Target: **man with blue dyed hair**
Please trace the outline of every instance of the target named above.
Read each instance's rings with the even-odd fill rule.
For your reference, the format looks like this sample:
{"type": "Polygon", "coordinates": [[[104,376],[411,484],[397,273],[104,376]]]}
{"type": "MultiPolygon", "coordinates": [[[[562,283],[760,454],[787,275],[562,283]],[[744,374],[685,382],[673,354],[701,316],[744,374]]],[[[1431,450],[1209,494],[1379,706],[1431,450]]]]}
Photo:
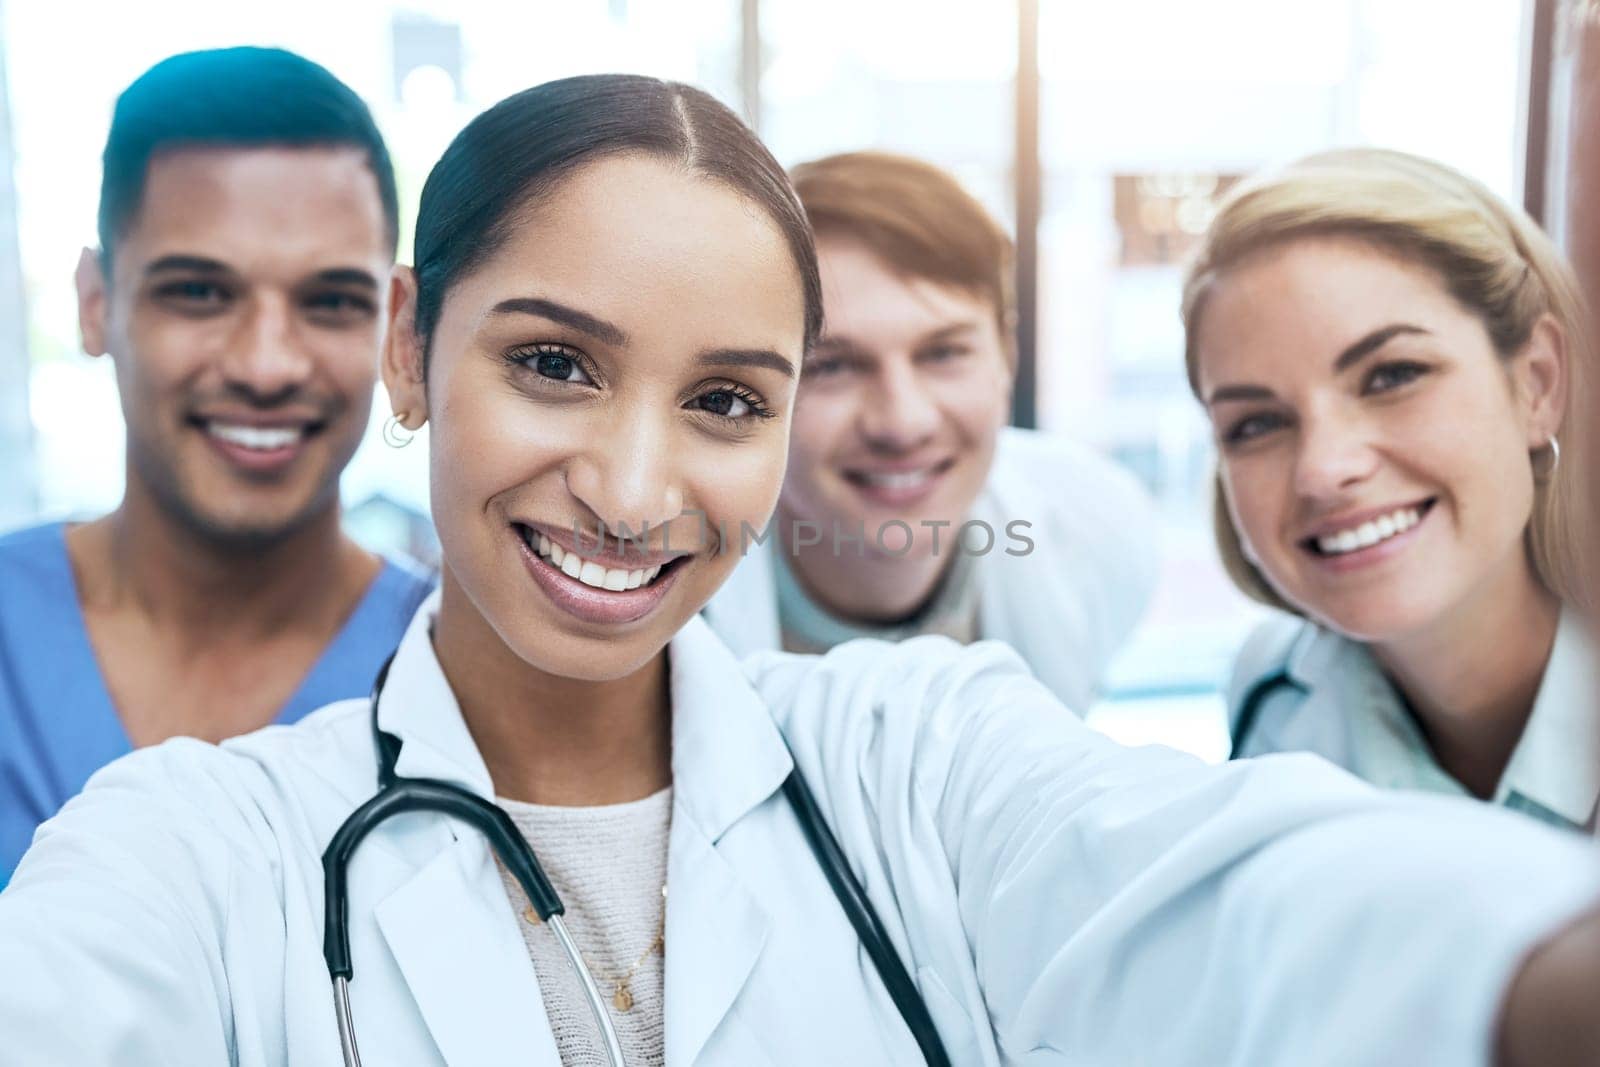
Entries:
{"type": "Polygon", "coordinates": [[[214,740],[296,718],[333,700],[364,695],[427,588],[410,566],[372,556],[341,530],[337,484],[368,423],[398,217],[393,166],[366,104],[330,71],[277,49],[235,48],[175,55],[145,72],[117,100],[104,155],[98,250],[85,250],[76,277],[84,349],[114,362],[126,425],[126,490],[118,509],[92,522],[38,526],[0,538],[0,886],[34,833],[100,766],[134,748],[183,734],[214,740]]]}

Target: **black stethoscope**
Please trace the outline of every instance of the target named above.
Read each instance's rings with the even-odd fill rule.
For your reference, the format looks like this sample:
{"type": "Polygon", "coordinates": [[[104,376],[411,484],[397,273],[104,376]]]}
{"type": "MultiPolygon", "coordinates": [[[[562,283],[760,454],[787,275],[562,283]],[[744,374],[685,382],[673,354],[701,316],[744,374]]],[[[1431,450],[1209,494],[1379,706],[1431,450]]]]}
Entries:
{"type": "Polygon", "coordinates": [[[1281,688],[1291,688],[1303,694],[1307,692],[1304,686],[1292,678],[1287,671],[1280,669],[1260,679],[1245,693],[1240,702],[1240,711],[1233,729],[1229,759],[1241,758],[1247,738],[1255,728],[1261,712],[1268,698],[1281,688]]]}
{"type": "MultiPolygon", "coordinates": [[[[479,831],[522,888],[540,919],[550,927],[579,978],[613,1067],[625,1067],[620,1042],[596,984],[563,921],[564,905],[545,875],[532,848],[503,809],[476,794],[441,780],[400,777],[395,770],[402,741],[378,727],[379,700],[393,656],[377,675],[370,700],[372,729],[378,760],[378,793],[357,808],[338,829],[323,855],[325,887],[324,957],[333,983],[339,1034],[346,1067],[361,1067],[347,989],[353,977],[348,924],[348,868],[354,852],[367,835],[387,819],[400,813],[433,812],[461,820],[479,831]]],[[[811,850],[930,1067],[949,1067],[949,1061],[927,1007],[891,943],[879,917],[822,816],[797,764],[781,786],[811,850]]]]}

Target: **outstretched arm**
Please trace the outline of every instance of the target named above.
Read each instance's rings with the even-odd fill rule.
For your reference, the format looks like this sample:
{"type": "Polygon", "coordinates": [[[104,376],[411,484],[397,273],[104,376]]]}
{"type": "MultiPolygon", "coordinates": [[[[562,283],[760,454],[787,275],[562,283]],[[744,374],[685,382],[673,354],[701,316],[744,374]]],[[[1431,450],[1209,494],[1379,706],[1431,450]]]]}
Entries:
{"type": "MultiPolygon", "coordinates": [[[[882,854],[898,897],[952,894],[976,974],[967,1015],[987,1020],[1004,1058],[1020,1061],[1267,1067],[1271,1065],[1489,1065],[1500,1042],[1515,1051],[1540,1022],[1524,1022],[1521,1001],[1572,972],[1567,955],[1582,955],[1574,933],[1551,936],[1593,906],[1600,885],[1589,842],[1473,801],[1379,791],[1311,755],[1283,755],[1213,767],[1171,750],[1116,746],[1067,715],[1007,650],[921,639],[892,647],[873,644],[831,652],[802,684],[817,691],[814,714],[873,737],[834,746],[864,753],[850,764],[851,780],[865,787],[858,809],[836,818],[841,826],[879,827],[873,839],[844,842],[857,855],[882,854]],[[1528,988],[1505,1008],[1514,979],[1528,988]]],[[[949,986],[963,981],[960,961],[936,960],[949,986]]],[[[834,805],[858,803],[840,789],[834,805]]]]}
{"type": "MultiPolygon", "coordinates": [[[[135,753],[99,771],[87,790],[44,826],[0,900],[0,1056],[5,1063],[89,1063],[118,1067],[152,1064],[196,1065],[235,1062],[234,1003],[225,970],[229,912],[243,901],[239,889],[270,894],[275,883],[267,870],[239,870],[226,832],[231,800],[205,771],[217,755],[199,742],[185,739],[135,753]]],[[[270,943],[276,923],[264,923],[257,938],[270,943]]]]}

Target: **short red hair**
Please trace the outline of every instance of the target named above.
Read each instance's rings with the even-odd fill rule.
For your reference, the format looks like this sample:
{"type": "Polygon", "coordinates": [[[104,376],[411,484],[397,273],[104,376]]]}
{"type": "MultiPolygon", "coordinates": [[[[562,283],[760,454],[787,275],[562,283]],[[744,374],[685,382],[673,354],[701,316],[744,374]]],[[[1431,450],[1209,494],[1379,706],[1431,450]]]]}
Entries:
{"type": "Polygon", "coordinates": [[[847,237],[857,240],[899,274],[965,290],[992,306],[1003,345],[1014,362],[1016,313],[1013,241],[995,218],[948,173],[922,160],[884,152],[864,151],[830,156],[792,168],[790,176],[817,236],[847,237]]]}

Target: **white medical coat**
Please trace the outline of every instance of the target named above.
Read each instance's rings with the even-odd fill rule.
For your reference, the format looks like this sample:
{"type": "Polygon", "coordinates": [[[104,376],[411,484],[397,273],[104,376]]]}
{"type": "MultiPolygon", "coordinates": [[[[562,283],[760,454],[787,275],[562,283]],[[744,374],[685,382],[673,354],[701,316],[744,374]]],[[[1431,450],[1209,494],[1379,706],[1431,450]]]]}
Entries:
{"type": "MultiPolygon", "coordinates": [[[[975,503],[971,518],[988,524],[996,536],[992,550],[974,558],[974,580],[979,584],[979,636],[1008,643],[1066,706],[1081,714],[1091,706],[1109,664],[1147,608],[1159,575],[1158,523],[1153,503],[1131,474],[1083,445],[1049,433],[1007,427],[1001,432],[989,478],[975,503]],[[1031,524],[1019,531],[1035,543],[1028,555],[1012,556],[1006,549],[1025,550],[1006,530],[1017,519],[1031,524]]],[[[753,542],[732,575],[704,610],[708,622],[739,656],[782,647],[773,553],[781,550],[775,528],[759,546],[753,542]]],[[[947,545],[957,531],[941,530],[940,545],[947,545]]]]}
{"type": "MultiPolygon", "coordinates": [[[[1124,749],[1085,728],[996,643],[962,649],[943,638],[845,645],[820,660],[775,654],[743,667],[699,620],[670,644],[674,789],[665,944],[665,1044],[667,1065],[917,1064],[919,1055],[778,792],[795,756],[923,994],[955,1064],[1196,1065],[1456,1065],[1486,1063],[1497,1004],[1519,957],[1591,898],[1589,855],[1567,836],[1481,805],[1377,792],[1313,757],[1286,756],[1216,768],[1164,748],[1124,749]]],[[[0,1039],[7,1064],[323,1066],[342,1062],[324,959],[322,851],[343,819],[376,788],[368,703],[355,700],[218,746],[178,739],[114,762],[42,829],[0,902],[0,1039]]],[[[441,817],[419,813],[385,823],[357,852],[351,876],[352,1003],[367,1064],[557,1065],[557,1053],[517,920],[483,839],[441,817]]],[[[488,797],[492,784],[431,650],[431,601],[406,635],[381,700],[381,727],[402,739],[399,774],[449,779],[488,797]]]]}
{"type": "MultiPolygon", "coordinates": [[[[1465,788],[1437,763],[1420,725],[1367,646],[1303,619],[1286,616],[1264,622],[1251,636],[1238,657],[1228,691],[1229,722],[1237,756],[1290,751],[1313,752],[1379,786],[1469,796],[1465,788]],[[1252,700],[1260,702],[1242,745],[1237,742],[1241,720],[1252,700]]],[[[1593,637],[1574,611],[1562,615],[1530,714],[1491,801],[1565,828],[1593,828],[1600,783],[1600,665],[1593,637]]]]}

